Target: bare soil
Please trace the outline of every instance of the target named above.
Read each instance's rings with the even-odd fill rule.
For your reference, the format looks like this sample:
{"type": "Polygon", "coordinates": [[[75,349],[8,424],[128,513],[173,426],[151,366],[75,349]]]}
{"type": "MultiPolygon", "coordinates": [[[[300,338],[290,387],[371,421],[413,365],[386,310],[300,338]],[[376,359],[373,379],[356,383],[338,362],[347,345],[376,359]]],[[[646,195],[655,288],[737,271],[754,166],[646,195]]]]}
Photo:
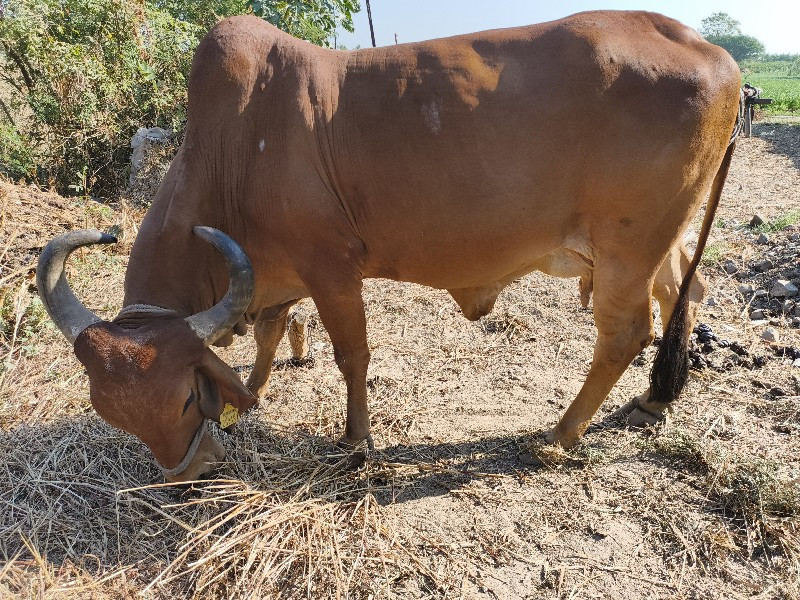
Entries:
{"type": "MultiPolygon", "coordinates": [[[[383,280],[367,281],[364,292],[372,357],[368,381],[376,450],[362,470],[319,482],[320,458],[343,429],[345,388],[334,362],[329,340],[307,300],[312,359],[299,365],[289,360],[288,341],[282,341],[268,395],[232,435],[220,434],[231,456],[213,480],[184,493],[166,487],[126,491],[158,481],[158,472],[142,443],[103,424],[88,404],[88,381],[68,346],[37,309],[32,279],[34,261],[46,239],[67,228],[95,226],[124,234],[123,243],[113,249],[84,251],[71,262],[70,281],[87,306],[109,318],[121,307],[123,272],[140,213],[87,201],[78,201],[6,183],[0,184],[0,276],[3,331],[0,340],[0,448],[6,459],[0,475],[0,597],[93,598],[170,597],[274,597],[433,598],[800,598],[800,366],[793,366],[792,348],[800,348],[800,319],[776,297],[740,293],[743,282],[769,292],[776,279],[800,281],[800,226],[790,216],[800,208],[800,125],[757,123],[755,137],[739,141],[703,267],[711,289],[698,317],[716,335],[716,343],[693,342],[695,355],[704,357],[666,423],[645,431],[630,431],[612,417],[613,411],[646,388],[654,348],[647,348],[625,373],[599,412],[582,445],[539,469],[525,468],[516,458],[538,431],[552,426],[579,390],[591,359],[595,334],[591,309],[580,308],[577,282],[531,273],[502,292],[493,314],[470,324],[446,292],[383,280]],[[225,528],[199,538],[198,530],[224,503],[212,486],[242,486],[237,506],[265,511],[297,510],[297,517],[258,527],[269,543],[246,542],[215,555],[225,528]],[[245,562],[248,554],[260,560],[291,535],[302,519],[305,557],[267,586],[245,562]],[[767,244],[755,244],[758,232],[746,226],[757,212],[770,225],[767,244]],[[767,311],[764,320],[749,319],[754,306],[767,311]],[[776,343],[761,338],[768,326],[778,334],[776,343]],[[772,267],[758,273],[753,267],[768,257],[772,267]],[[188,559],[167,569],[188,547],[188,559]],[[193,560],[216,566],[205,574],[193,560]],[[736,273],[726,272],[725,261],[736,263],[736,273]]],[[[256,353],[249,336],[218,353],[245,377],[256,353]]],[[[238,536],[245,524],[229,525],[238,536]]],[[[281,552],[301,553],[296,545],[281,552]]]]}

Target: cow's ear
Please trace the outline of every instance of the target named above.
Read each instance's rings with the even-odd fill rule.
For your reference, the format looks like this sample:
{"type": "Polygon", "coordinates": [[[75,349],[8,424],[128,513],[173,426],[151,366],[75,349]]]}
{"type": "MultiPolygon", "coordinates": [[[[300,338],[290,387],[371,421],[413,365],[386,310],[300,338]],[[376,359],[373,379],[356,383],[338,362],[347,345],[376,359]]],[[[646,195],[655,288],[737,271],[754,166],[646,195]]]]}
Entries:
{"type": "Polygon", "coordinates": [[[207,418],[217,421],[224,430],[233,426],[241,415],[256,404],[257,400],[244,385],[234,371],[211,351],[207,349],[203,355],[198,376],[198,385],[200,394],[199,407],[203,415],[207,418]]]}

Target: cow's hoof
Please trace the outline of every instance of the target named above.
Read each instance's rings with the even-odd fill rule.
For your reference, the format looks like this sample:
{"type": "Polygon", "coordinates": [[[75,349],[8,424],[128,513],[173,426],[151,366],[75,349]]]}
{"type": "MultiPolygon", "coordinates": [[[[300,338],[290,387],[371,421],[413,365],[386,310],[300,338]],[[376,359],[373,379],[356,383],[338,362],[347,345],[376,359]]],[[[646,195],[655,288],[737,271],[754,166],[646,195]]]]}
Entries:
{"type": "Polygon", "coordinates": [[[357,469],[364,465],[369,454],[375,450],[374,442],[370,433],[365,439],[356,442],[350,441],[345,435],[336,442],[334,452],[328,456],[329,462],[338,463],[343,462],[346,469],[357,469]]]}
{"type": "Polygon", "coordinates": [[[643,428],[657,424],[665,419],[666,413],[669,409],[669,405],[661,405],[647,402],[645,398],[641,396],[635,398],[618,409],[612,416],[620,420],[624,419],[631,428],[643,428]]]}
{"type": "Polygon", "coordinates": [[[550,466],[562,463],[567,456],[554,430],[538,434],[529,445],[527,450],[518,455],[519,461],[525,465],[533,467],[550,466]]]}
{"type": "Polygon", "coordinates": [[[664,420],[664,415],[662,414],[656,415],[641,409],[642,408],[637,408],[628,414],[627,419],[627,424],[633,428],[643,428],[654,425],[664,420]]]}

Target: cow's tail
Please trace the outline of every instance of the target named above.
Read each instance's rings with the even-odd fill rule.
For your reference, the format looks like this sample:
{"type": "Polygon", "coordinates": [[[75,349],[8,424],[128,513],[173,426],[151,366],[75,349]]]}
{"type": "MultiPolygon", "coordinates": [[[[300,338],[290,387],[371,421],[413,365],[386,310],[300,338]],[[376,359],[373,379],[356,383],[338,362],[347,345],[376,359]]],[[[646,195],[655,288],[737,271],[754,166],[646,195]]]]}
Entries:
{"type": "Polygon", "coordinates": [[[706,245],[729,169],[735,146],[735,138],[729,145],[713,182],[700,234],[695,252],[681,285],[676,304],[654,361],[650,377],[651,393],[648,403],[665,405],[677,399],[686,383],[689,369],[689,360],[688,349],[691,323],[689,317],[689,289],[706,245]]]}

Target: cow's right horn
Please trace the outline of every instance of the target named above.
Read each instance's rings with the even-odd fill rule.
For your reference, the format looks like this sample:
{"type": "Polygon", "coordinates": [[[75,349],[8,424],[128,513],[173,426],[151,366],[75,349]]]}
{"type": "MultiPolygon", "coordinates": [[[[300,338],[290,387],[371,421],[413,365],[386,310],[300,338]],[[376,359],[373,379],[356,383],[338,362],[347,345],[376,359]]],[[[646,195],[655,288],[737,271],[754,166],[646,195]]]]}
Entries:
{"type": "Polygon", "coordinates": [[[203,341],[206,346],[213,344],[237,323],[248,307],[252,298],[254,286],[254,277],[251,262],[241,247],[226,234],[214,228],[196,225],[193,229],[195,234],[213,245],[223,256],[229,269],[229,286],[227,292],[220,302],[209,309],[186,318],[187,323],[203,341]]]}
{"type": "Polygon", "coordinates": [[[46,245],[38,261],[36,279],[39,295],[50,317],[71,344],[85,328],[103,320],[82,305],[71,290],[64,274],[66,260],[73,251],[80,247],[98,243],[109,244],[118,241],[115,237],[96,230],[87,229],[69,232],[59,235],[46,245]]]}

